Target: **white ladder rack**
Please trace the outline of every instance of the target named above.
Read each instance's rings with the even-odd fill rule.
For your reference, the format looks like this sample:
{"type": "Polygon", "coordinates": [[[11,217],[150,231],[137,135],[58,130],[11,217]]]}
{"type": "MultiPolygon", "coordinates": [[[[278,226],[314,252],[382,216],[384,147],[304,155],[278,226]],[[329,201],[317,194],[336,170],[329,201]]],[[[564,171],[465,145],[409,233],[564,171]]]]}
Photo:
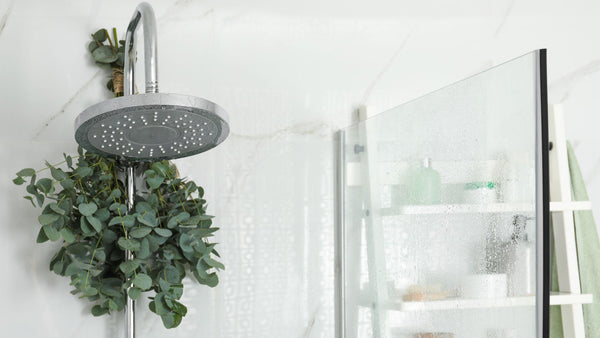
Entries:
{"type": "MultiPolygon", "coordinates": [[[[559,291],[577,295],[581,294],[580,280],[578,262],[573,211],[580,210],[591,210],[591,203],[587,201],[572,201],[570,175],[567,152],[567,144],[562,106],[553,104],[549,112],[549,140],[552,145],[549,156],[550,192],[551,203],[557,203],[565,207],[560,210],[552,210],[551,217],[555,248],[556,266],[558,277],[559,291]]],[[[564,337],[573,338],[585,338],[585,328],[581,303],[561,305],[561,312],[564,337]]]]}

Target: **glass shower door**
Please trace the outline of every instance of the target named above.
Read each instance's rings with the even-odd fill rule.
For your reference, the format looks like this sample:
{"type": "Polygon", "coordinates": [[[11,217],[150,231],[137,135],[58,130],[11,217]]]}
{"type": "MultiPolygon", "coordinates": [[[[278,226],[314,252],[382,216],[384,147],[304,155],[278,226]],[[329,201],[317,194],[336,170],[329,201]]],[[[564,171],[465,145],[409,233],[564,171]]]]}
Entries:
{"type": "Polygon", "coordinates": [[[544,282],[548,273],[544,258],[547,247],[548,203],[544,182],[547,178],[547,149],[541,145],[546,144],[545,50],[528,54],[363,121],[340,132],[340,144],[338,201],[339,337],[477,337],[542,337],[547,323],[548,289],[544,282]]]}

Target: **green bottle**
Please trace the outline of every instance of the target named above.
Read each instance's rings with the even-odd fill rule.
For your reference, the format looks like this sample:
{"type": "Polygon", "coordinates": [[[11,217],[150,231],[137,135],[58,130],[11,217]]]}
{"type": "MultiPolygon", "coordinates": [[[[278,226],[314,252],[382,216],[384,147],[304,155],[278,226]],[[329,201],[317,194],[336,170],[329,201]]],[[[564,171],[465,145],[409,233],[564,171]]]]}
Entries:
{"type": "Polygon", "coordinates": [[[431,167],[431,158],[424,158],[421,164],[421,167],[413,172],[409,179],[408,186],[408,191],[409,203],[418,205],[421,204],[439,204],[441,200],[441,181],[439,173],[431,167]]]}

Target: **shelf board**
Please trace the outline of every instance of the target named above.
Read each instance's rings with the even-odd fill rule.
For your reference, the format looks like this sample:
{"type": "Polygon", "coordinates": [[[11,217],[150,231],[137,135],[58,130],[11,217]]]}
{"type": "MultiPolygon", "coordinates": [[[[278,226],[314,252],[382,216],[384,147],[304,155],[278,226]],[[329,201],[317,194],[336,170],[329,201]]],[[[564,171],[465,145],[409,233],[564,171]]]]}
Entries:
{"type": "MultiPolygon", "coordinates": [[[[457,310],[466,309],[510,307],[535,306],[535,296],[523,296],[521,297],[511,297],[484,299],[474,299],[452,298],[443,300],[431,301],[420,301],[406,302],[399,300],[392,300],[388,301],[384,304],[384,308],[393,310],[409,312],[414,311],[457,310]]],[[[593,302],[593,294],[573,294],[552,292],[550,298],[550,305],[583,304],[588,304],[593,302]]]]}
{"type": "MultiPolygon", "coordinates": [[[[406,215],[441,214],[457,214],[480,213],[513,213],[534,212],[534,205],[530,203],[489,203],[487,204],[444,204],[422,205],[406,205],[398,207],[386,208],[381,209],[381,216],[406,215]]],[[[572,202],[550,202],[550,212],[568,211],[585,210],[591,210],[591,203],[588,201],[574,201],[572,202]]]]}
{"type": "Polygon", "coordinates": [[[590,201],[571,201],[567,202],[550,202],[550,212],[571,211],[575,211],[592,210],[592,205],[590,201]]]}

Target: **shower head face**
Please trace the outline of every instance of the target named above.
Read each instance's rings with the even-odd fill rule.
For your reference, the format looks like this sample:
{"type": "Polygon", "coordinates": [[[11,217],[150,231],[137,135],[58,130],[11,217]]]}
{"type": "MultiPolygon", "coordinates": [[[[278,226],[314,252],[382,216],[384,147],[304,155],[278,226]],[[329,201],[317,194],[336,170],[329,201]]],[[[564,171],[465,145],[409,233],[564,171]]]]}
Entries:
{"type": "Polygon", "coordinates": [[[211,149],[225,140],[229,133],[228,118],[224,110],[214,103],[197,97],[175,94],[149,93],[121,97],[105,101],[88,108],[79,115],[75,122],[75,138],[82,147],[91,152],[107,156],[116,156],[128,161],[153,161],[173,159],[194,155],[211,149]]]}

